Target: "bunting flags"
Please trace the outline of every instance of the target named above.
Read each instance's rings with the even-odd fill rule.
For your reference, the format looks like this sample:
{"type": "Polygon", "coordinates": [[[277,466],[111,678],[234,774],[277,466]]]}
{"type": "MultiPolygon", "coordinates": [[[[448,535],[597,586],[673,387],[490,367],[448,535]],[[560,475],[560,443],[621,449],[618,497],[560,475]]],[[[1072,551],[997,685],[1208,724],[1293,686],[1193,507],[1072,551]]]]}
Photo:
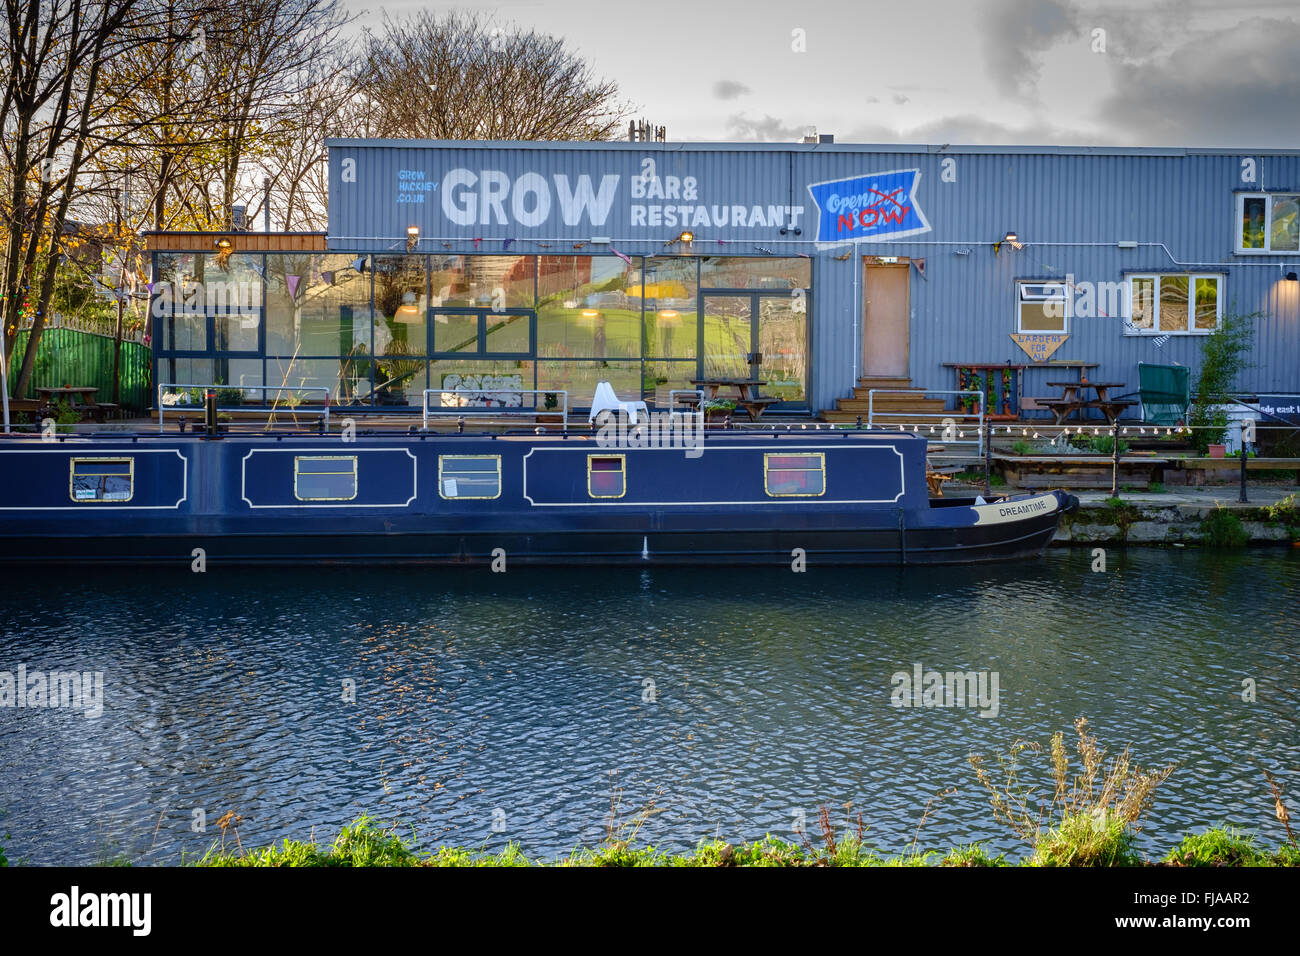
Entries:
{"type": "Polygon", "coordinates": [[[911,265],[915,267],[918,274],[923,278],[929,279],[926,275],[926,258],[914,258],[910,260],[911,265]]]}
{"type": "Polygon", "coordinates": [[[298,289],[301,276],[292,274],[286,274],[285,279],[289,294],[292,299],[296,299],[298,289]]]}
{"type": "Polygon", "coordinates": [[[611,246],[610,251],[617,256],[630,265],[631,264],[631,260],[630,256],[626,255],[615,248],[611,246]]]}

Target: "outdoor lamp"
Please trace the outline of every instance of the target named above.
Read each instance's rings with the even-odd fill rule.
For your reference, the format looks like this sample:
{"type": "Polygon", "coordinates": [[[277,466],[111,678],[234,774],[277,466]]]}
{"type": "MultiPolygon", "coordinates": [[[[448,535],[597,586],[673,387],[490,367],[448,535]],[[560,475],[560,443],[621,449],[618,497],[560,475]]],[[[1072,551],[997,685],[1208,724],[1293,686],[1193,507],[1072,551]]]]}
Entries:
{"type": "Polygon", "coordinates": [[[418,225],[411,225],[407,227],[406,248],[408,252],[414,251],[419,240],[420,234],[420,229],[418,225]]]}
{"type": "Polygon", "coordinates": [[[223,236],[218,238],[214,242],[214,247],[224,253],[233,249],[233,242],[228,238],[223,236]]]}
{"type": "Polygon", "coordinates": [[[695,238],[693,232],[686,230],[679,234],[675,241],[689,246],[695,238]]]}
{"type": "Polygon", "coordinates": [[[1018,239],[1017,233],[1013,230],[1009,230],[1002,241],[1010,245],[1017,250],[1021,249],[1024,245],[1018,239]]]}
{"type": "Polygon", "coordinates": [[[416,294],[412,291],[408,291],[403,294],[403,303],[398,306],[394,318],[395,322],[406,324],[420,324],[420,311],[416,304],[416,294]]]}
{"type": "Polygon", "coordinates": [[[1300,277],[1298,277],[1297,272],[1291,271],[1286,274],[1285,278],[1289,281],[1295,282],[1300,281],[1300,277]]]}

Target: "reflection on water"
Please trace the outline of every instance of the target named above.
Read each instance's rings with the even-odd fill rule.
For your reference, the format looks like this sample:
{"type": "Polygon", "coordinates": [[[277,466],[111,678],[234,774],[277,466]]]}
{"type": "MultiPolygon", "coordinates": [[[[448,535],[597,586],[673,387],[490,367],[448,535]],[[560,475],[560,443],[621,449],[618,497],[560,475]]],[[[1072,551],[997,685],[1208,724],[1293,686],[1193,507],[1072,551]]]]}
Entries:
{"type": "Polygon", "coordinates": [[[119,854],[144,862],[174,862],[211,844],[216,817],[235,811],[244,847],[327,834],[364,812],[411,826],[424,842],[497,848],[516,840],[528,854],[551,856],[604,838],[615,788],[625,817],[653,800],[664,812],[649,818],[640,839],[668,849],[687,849],[703,838],[789,837],[797,812],[850,803],[864,814],[870,840],[895,853],[911,843],[928,799],[952,786],[959,792],[936,802],[918,844],[939,847],[985,839],[1014,852],[1018,845],[996,825],[965,761],[972,750],[990,755],[1021,738],[1044,741],[1085,714],[1105,744],[1132,743],[1140,764],[1182,763],[1160,794],[1143,846],[1164,849],[1187,829],[1227,822],[1259,830],[1271,845],[1283,838],[1260,767],[1292,782],[1300,764],[1300,719],[1297,712],[1300,555],[1275,550],[1226,554],[1151,550],[1110,554],[1110,571],[1091,574],[1087,552],[1054,552],[1041,562],[979,568],[784,572],[715,570],[481,570],[125,571],[10,577],[0,601],[0,669],[103,671],[105,712],[97,719],[53,709],[0,709],[0,827],[9,858],[34,863],[84,863],[119,854]],[[1000,699],[994,719],[973,708],[895,708],[890,675],[923,669],[997,672],[1000,699]],[[195,810],[205,811],[209,832],[192,832],[195,810]],[[1256,702],[1242,702],[1243,679],[1258,686],[1256,702]]]}

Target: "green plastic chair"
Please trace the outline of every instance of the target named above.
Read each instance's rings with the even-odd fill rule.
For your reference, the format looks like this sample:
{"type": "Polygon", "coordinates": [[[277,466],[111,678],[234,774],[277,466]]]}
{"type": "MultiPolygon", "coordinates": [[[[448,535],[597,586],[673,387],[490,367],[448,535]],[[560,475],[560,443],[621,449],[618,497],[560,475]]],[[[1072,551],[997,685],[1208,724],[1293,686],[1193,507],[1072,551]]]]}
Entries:
{"type": "Polygon", "coordinates": [[[1140,397],[1144,422],[1167,426],[1186,421],[1190,402],[1190,369],[1185,366],[1152,364],[1138,362],[1140,397]]]}

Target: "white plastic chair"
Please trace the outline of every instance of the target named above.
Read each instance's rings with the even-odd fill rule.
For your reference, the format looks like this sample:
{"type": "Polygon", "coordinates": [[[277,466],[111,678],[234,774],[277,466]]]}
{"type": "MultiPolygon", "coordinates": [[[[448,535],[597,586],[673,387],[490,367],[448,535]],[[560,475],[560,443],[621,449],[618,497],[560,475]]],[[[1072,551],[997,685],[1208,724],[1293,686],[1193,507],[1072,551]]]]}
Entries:
{"type": "Polygon", "coordinates": [[[634,425],[638,422],[638,411],[648,416],[648,409],[645,401],[620,401],[609,382],[601,380],[596,387],[589,417],[589,424],[593,422],[602,411],[624,412],[628,415],[630,423],[634,425]]]}

